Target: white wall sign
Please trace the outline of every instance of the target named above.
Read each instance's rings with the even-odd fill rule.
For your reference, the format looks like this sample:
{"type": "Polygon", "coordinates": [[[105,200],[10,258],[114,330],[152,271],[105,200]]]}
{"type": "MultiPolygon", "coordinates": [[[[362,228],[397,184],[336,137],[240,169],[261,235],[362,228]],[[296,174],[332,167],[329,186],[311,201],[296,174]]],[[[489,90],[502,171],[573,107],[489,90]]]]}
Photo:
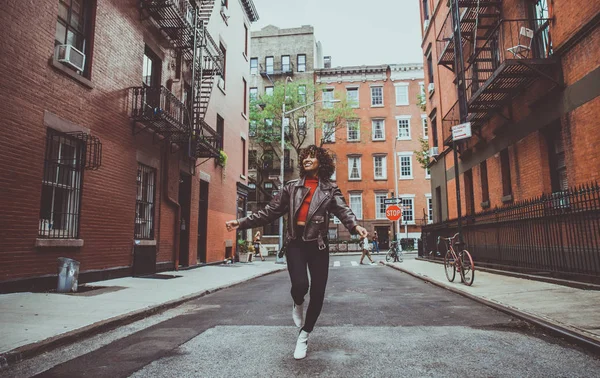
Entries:
{"type": "Polygon", "coordinates": [[[471,123],[467,121],[467,123],[460,124],[452,127],[452,137],[453,141],[455,141],[470,138],[472,135],[471,127],[471,123]]]}

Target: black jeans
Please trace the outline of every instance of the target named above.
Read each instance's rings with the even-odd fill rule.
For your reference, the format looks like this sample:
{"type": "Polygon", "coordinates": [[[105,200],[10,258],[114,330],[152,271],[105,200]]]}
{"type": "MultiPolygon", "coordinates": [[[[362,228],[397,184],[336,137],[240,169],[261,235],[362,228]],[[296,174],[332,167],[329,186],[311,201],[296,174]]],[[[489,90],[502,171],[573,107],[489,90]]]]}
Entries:
{"type": "Polygon", "coordinates": [[[324,299],[329,267],[329,249],[319,250],[317,241],[308,242],[302,241],[300,238],[289,242],[286,253],[288,271],[291,279],[291,293],[293,300],[296,305],[300,305],[304,302],[304,298],[309,290],[309,281],[307,271],[307,266],[311,276],[310,289],[310,300],[306,314],[305,322],[302,329],[307,332],[312,331],[321,311],[324,299]]]}

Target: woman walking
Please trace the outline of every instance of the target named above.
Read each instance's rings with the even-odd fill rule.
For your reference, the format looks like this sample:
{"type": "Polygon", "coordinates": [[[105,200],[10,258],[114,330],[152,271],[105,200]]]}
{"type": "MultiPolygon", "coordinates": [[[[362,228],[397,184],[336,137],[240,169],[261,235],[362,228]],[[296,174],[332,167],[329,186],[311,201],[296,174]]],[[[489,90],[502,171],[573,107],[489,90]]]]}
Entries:
{"type": "Polygon", "coordinates": [[[372,247],[372,246],[367,237],[366,237],[361,240],[362,248],[362,254],[360,259],[360,263],[362,266],[365,255],[369,260],[370,260],[371,264],[375,264],[371,256],[370,251],[372,247]]]}
{"type": "Polygon", "coordinates": [[[271,223],[287,213],[288,217],[286,238],[287,242],[287,265],[291,283],[291,294],[293,301],[292,317],[297,327],[301,327],[296,343],[294,358],[301,359],[306,357],[308,337],[314,327],[322,308],[328,276],[329,262],[329,254],[327,242],[329,214],[335,215],[350,232],[363,238],[368,236],[367,230],[358,224],[356,217],[347,204],[339,188],[329,180],[336,169],[331,155],[323,148],[312,145],[301,151],[299,158],[300,178],[287,183],[280,194],[276,195],[265,208],[245,218],[226,222],[226,226],[229,231],[261,226],[271,223]],[[304,298],[310,288],[310,300],[304,321],[304,298]],[[310,286],[307,271],[307,267],[310,274],[310,286]]]}
{"type": "Polygon", "coordinates": [[[379,248],[378,241],[379,243],[377,231],[374,231],[373,234],[372,238],[373,246],[373,252],[379,254],[379,248]]]}
{"type": "Polygon", "coordinates": [[[255,235],[254,234],[253,244],[255,251],[255,255],[258,255],[261,259],[261,261],[265,261],[265,259],[262,255],[260,247],[261,247],[261,232],[259,231],[257,231],[255,235]]]}

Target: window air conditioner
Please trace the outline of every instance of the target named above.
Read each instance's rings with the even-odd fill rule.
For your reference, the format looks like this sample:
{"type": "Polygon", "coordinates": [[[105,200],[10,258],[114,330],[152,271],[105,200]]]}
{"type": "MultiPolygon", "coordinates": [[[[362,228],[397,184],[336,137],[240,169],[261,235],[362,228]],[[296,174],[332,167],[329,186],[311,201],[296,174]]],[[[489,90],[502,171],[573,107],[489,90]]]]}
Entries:
{"type": "Polygon", "coordinates": [[[220,12],[222,17],[226,20],[230,18],[229,12],[228,8],[224,5],[222,5],[221,8],[220,12]]]}
{"type": "Polygon", "coordinates": [[[66,44],[56,46],[55,51],[56,59],[63,64],[68,65],[74,68],[79,71],[83,72],[85,64],[85,54],[75,48],[71,45],[66,44]]]}
{"type": "Polygon", "coordinates": [[[434,157],[439,155],[438,148],[439,147],[431,147],[429,154],[430,157],[434,157]]]}
{"type": "Polygon", "coordinates": [[[424,20],[423,27],[424,30],[427,30],[428,26],[429,26],[430,20],[428,19],[426,20],[424,20]]]}
{"type": "Polygon", "coordinates": [[[429,94],[433,93],[433,92],[435,88],[435,87],[434,83],[429,83],[428,88],[428,92],[429,94]]]}

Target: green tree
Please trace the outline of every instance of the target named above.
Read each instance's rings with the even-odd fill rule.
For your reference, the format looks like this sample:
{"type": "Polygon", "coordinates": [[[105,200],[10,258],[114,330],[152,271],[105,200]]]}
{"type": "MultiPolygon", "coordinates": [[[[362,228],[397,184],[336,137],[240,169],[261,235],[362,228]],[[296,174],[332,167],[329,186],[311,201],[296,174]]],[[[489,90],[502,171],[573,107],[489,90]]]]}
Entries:
{"type": "Polygon", "coordinates": [[[428,164],[429,164],[429,142],[421,137],[419,139],[420,146],[420,150],[414,151],[416,156],[417,161],[423,169],[426,169],[428,164]]]}

